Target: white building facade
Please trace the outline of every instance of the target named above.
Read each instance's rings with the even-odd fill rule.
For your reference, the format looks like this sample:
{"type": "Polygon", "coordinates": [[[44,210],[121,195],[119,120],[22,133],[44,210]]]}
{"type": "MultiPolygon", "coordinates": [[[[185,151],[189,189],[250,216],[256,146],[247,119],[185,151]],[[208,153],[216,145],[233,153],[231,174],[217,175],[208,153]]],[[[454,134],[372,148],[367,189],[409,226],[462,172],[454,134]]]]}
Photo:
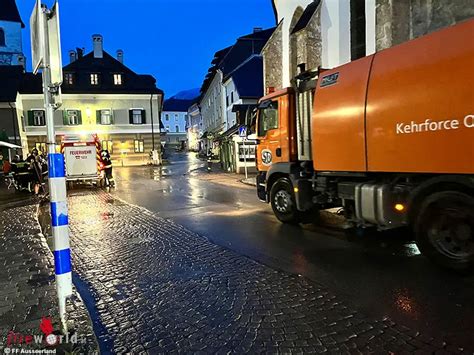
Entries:
{"type": "MultiPolygon", "coordinates": [[[[125,166],[150,164],[152,150],[160,151],[160,119],[162,108],[163,92],[156,87],[154,78],[148,75],[139,75],[133,72],[122,63],[123,56],[114,58],[102,49],[102,36],[94,35],[94,50],[85,56],[81,53],[71,56],[71,63],[63,68],[62,106],[54,112],[54,123],[59,147],[62,137],[71,135],[78,136],[97,135],[102,147],[110,152],[115,164],[125,166]]],[[[41,75],[35,76],[30,73],[25,73],[24,85],[17,97],[17,114],[21,121],[22,130],[26,135],[28,149],[36,148],[41,151],[45,151],[47,134],[42,89],[41,75]]]]}
{"type": "Polygon", "coordinates": [[[171,111],[163,111],[162,114],[161,119],[166,133],[163,142],[166,145],[180,145],[187,140],[186,128],[187,112],[171,111]]]}

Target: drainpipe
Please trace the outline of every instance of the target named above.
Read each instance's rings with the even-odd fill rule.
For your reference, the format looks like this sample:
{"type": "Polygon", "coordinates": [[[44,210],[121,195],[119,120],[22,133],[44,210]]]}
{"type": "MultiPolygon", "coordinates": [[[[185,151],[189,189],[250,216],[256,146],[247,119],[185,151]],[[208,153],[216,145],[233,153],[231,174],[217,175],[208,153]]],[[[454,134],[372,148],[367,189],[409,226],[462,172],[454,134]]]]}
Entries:
{"type": "Polygon", "coordinates": [[[11,103],[9,101],[8,105],[9,104],[11,110],[12,116],[13,130],[14,140],[14,144],[17,145],[17,139],[16,124],[15,119],[16,115],[15,114],[15,110],[11,103]]]}
{"type": "Polygon", "coordinates": [[[152,151],[155,151],[155,147],[154,130],[154,126],[153,105],[153,98],[154,94],[151,94],[150,98],[150,102],[151,120],[152,138],[152,151]]]}

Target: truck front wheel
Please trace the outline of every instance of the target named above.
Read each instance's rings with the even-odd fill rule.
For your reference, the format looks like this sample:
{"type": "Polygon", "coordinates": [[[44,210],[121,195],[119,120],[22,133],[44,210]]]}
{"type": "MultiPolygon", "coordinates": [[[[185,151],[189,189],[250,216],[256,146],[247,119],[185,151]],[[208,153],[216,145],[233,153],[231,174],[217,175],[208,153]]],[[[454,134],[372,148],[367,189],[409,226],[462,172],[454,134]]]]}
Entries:
{"type": "Polygon", "coordinates": [[[295,198],[292,185],[288,178],[281,178],[273,184],[270,193],[270,199],[273,211],[276,217],[283,223],[296,224],[300,222],[299,215],[296,205],[295,198]]]}
{"type": "Polygon", "coordinates": [[[415,231],[417,240],[417,244],[422,253],[437,263],[445,267],[460,271],[469,271],[474,264],[474,198],[464,193],[453,191],[445,191],[431,195],[422,203],[415,226],[415,231]]]}

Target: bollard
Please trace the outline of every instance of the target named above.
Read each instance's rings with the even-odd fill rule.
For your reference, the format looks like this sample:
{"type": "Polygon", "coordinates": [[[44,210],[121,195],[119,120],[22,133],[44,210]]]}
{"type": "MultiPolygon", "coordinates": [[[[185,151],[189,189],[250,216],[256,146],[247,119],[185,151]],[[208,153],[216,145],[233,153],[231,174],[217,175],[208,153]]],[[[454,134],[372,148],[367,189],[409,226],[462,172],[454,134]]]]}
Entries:
{"type": "Polygon", "coordinates": [[[64,156],[59,153],[50,153],[48,157],[49,163],[49,180],[52,226],[52,231],[54,242],[55,275],[56,279],[60,318],[64,331],[67,332],[66,313],[66,299],[72,295],[72,280],[71,263],[70,248],[68,224],[68,216],[64,156]]]}

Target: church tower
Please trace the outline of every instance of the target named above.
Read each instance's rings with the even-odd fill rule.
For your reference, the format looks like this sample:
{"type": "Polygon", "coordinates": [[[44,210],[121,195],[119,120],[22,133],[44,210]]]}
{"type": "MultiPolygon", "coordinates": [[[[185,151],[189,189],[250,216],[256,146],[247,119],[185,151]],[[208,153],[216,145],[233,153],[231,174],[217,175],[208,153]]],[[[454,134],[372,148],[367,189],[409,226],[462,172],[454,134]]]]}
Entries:
{"type": "Polygon", "coordinates": [[[22,30],[25,26],[21,19],[15,0],[0,0],[0,65],[25,65],[25,60],[22,48],[22,30]]]}

